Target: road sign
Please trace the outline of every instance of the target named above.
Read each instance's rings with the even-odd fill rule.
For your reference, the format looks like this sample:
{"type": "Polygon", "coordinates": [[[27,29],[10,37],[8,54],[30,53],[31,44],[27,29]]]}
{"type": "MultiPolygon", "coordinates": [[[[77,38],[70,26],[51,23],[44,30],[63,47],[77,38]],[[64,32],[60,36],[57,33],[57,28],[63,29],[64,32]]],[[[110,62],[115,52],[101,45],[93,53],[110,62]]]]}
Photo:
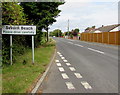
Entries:
{"type": "Polygon", "coordinates": [[[28,25],[4,25],[2,29],[2,34],[6,34],[10,35],[10,61],[12,66],[12,35],[32,35],[32,64],[34,64],[34,35],[36,35],[36,26],[28,25]]]}
{"type": "Polygon", "coordinates": [[[2,30],[2,34],[16,35],[36,35],[36,26],[26,25],[4,25],[2,30]]]}

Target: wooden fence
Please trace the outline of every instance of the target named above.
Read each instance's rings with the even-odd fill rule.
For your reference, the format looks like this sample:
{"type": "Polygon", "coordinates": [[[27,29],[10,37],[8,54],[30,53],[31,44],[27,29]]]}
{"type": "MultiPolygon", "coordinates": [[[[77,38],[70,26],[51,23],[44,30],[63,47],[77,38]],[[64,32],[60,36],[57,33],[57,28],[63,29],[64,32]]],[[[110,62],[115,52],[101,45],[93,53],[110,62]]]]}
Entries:
{"type": "Polygon", "coordinates": [[[109,44],[120,45],[120,31],[115,31],[117,32],[109,32],[95,33],[81,33],[81,37],[80,40],[82,41],[95,42],[109,44]]]}

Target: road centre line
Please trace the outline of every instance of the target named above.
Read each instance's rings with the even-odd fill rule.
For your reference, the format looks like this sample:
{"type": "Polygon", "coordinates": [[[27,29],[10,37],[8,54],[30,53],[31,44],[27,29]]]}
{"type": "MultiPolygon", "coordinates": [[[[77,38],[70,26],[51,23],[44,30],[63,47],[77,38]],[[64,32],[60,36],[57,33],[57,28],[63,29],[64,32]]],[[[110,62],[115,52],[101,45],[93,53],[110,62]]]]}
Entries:
{"type": "Polygon", "coordinates": [[[67,67],[68,66],[72,65],[70,63],[66,63],[67,67]]]}
{"type": "Polygon", "coordinates": [[[68,75],[65,73],[60,74],[62,75],[63,79],[69,79],[68,75]]]}
{"type": "Polygon", "coordinates": [[[74,73],[74,75],[78,78],[82,78],[82,75],[79,73],[74,73]]]}
{"type": "Polygon", "coordinates": [[[73,44],[77,46],[84,47],[84,46],[77,44],[73,44]]]}
{"type": "Polygon", "coordinates": [[[59,60],[55,60],[55,62],[59,62],[59,60]]]}
{"type": "Polygon", "coordinates": [[[81,82],[81,83],[84,87],[86,89],[91,89],[93,88],[89,85],[90,84],[84,81],[81,82]]]}
{"type": "Polygon", "coordinates": [[[65,62],[69,62],[67,60],[63,60],[65,62]]]}
{"type": "Polygon", "coordinates": [[[68,68],[72,71],[75,71],[75,68],[74,67],[70,67],[68,68]]]}
{"type": "Polygon", "coordinates": [[[60,72],[64,72],[65,71],[63,67],[60,67],[58,68],[60,72]]]}
{"type": "Polygon", "coordinates": [[[73,90],[71,89],[75,89],[75,88],[71,82],[65,82],[66,85],[68,89],[73,90]]]}
{"type": "Polygon", "coordinates": [[[57,63],[57,66],[61,66],[61,63],[57,63]]]}
{"type": "Polygon", "coordinates": [[[102,54],[106,54],[104,52],[94,49],[90,48],[87,49],[91,50],[102,54]]]}

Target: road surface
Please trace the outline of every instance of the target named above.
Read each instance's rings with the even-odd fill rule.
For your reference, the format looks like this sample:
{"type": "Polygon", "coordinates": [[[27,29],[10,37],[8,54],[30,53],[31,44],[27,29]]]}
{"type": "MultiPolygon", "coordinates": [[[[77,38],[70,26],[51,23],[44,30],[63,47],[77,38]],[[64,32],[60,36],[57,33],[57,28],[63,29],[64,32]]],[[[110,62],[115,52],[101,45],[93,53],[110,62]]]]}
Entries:
{"type": "Polygon", "coordinates": [[[56,58],[54,63],[53,63],[48,75],[45,80],[41,87],[39,88],[38,92],[47,93],[118,93],[118,49],[116,48],[112,48],[101,46],[91,44],[83,42],[77,40],[73,40],[60,38],[54,38],[56,41],[57,49],[57,53],[56,58]]]}

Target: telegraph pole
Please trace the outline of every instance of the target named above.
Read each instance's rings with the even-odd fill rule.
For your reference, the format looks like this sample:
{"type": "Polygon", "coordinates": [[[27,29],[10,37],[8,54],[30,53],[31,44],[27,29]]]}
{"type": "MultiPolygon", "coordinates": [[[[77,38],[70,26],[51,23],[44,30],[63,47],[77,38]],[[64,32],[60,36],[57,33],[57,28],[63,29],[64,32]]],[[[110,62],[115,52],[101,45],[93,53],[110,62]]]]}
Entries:
{"type": "Polygon", "coordinates": [[[68,39],[69,37],[69,18],[68,20],[68,39]]]}

